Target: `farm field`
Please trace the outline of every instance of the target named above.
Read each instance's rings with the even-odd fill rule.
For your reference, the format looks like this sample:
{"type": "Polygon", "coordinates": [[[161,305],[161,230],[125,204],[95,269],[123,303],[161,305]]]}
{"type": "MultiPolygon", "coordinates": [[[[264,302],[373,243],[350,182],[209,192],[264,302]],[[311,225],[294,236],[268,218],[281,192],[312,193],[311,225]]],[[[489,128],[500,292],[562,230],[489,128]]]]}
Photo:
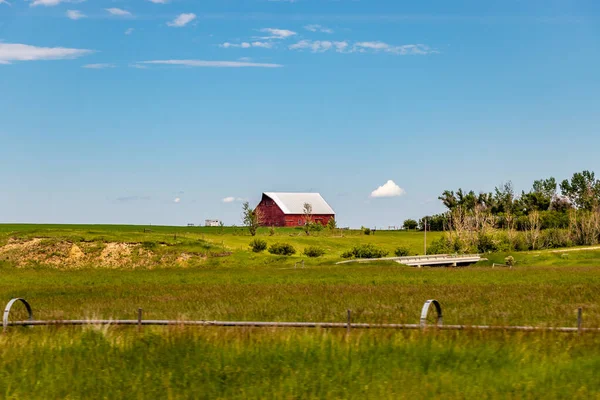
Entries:
{"type": "MultiPolygon", "coordinates": [[[[347,309],[353,310],[353,322],[382,323],[417,323],[424,300],[435,298],[442,303],[445,324],[576,326],[576,308],[583,307],[584,326],[600,328],[600,251],[544,252],[513,253],[518,264],[512,269],[491,267],[492,262],[501,262],[507,254],[488,254],[489,261],[467,268],[411,268],[388,262],[334,266],[341,253],[356,244],[369,242],[392,251],[396,246],[407,246],[416,253],[422,250],[422,232],[378,232],[372,237],[351,230],[337,237],[322,233],[307,237],[296,229],[281,229],[272,237],[266,229],[258,234],[268,241],[287,241],[299,249],[316,243],[328,249],[326,256],[311,260],[299,254],[288,257],[249,253],[247,245],[251,238],[238,228],[196,228],[144,227],[0,225],[0,247],[38,239],[46,244],[25,249],[17,247],[0,255],[0,300],[24,296],[32,305],[35,319],[135,319],[138,306],[144,309],[144,319],[183,319],[247,321],[299,321],[344,322],[347,309]],[[130,243],[156,254],[137,266],[135,256],[107,265],[94,264],[108,243],[130,243]],[[18,257],[53,249],[44,260],[62,260],[69,249],[59,243],[99,246],[85,263],[39,263],[40,258],[22,265],[18,257]],[[196,258],[179,260],[182,252],[196,258]],[[293,265],[304,258],[305,269],[293,265]]],[[[94,326],[90,327],[11,327],[0,339],[0,397],[7,398],[336,398],[471,398],[597,398],[600,394],[600,383],[595,375],[600,367],[600,335],[541,333],[352,330],[292,329],[146,327],[139,333],[135,328],[94,326]]],[[[25,319],[24,309],[16,307],[10,319],[25,319]]]]}

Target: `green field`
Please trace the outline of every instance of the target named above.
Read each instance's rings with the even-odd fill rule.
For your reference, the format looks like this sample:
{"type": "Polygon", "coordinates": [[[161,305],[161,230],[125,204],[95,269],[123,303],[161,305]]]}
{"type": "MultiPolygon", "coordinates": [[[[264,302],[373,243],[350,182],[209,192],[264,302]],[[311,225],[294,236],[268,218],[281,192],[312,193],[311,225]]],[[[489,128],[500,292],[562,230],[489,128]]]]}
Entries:
{"type": "MultiPolygon", "coordinates": [[[[103,268],[90,258],[83,264],[18,263],[17,256],[28,257],[22,246],[5,254],[0,264],[0,300],[20,296],[31,301],[36,319],[85,318],[134,318],[140,306],[146,319],[179,319],[344,322],[347,308],[352,310],[354,322],[417,323],[424,300],[435,298],[442,303],[446,324],[473,324],[575,326],[577,307],[584,309],[584,326],[600,328],[600,251],[515,253],[516,268],[491,268],[491,262],[501,262],[507,254],[488,254],[489,261],[469,268],[411,268],[388,262],[336,265],[342,252],[356,244],[369,243],[391,250],[398,246],[407,246],[416,253],[422,250],[422,232],[380,232],[368,237],[356,231],[321,233],[308,237],[296,229],[259,232],[268,242],[286,241],[298,248],[318,244],[329,251],[323,258],[309,259],[299,254],[289,258],[248,252],[247,245],[251,238],[240,228],[195,228],[145,227],[0,225],[0,246],[42,239],[44,245],[33,252],[48,251],[47,259],[61,260],[66,242],[89,246],[94,257],[109,243],[134,243],[155,254],[141,267],[134,256],[122,265],[103,268]],[[183,252],[194,257],[182,263],[176,260],[183,252]],[[304,258],[305,269],[292,267],[304,258]]],[[[0,338],[0,398],[431,398],[600,398],[600,335],[488,332],[351,331],[295,329],[146,327],[139,333],[135,328],[134,327],[12,328],[0,338]]],[[[16,308],[12,319],[24,319],[24,310],[16,308]]]]}

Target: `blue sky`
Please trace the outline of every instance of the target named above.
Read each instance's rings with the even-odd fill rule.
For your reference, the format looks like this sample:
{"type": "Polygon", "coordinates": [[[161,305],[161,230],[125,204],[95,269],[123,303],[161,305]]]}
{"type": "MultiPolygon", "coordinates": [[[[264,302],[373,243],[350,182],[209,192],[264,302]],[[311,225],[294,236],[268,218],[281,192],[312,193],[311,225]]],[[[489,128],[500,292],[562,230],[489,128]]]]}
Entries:
{"type": "Polygon", "coordinates": [[[464,188],[487,191],[510,179],[518,190],[528,189],[533,180],[553,176],[560,180],[586,168],[600,173],[600,76],[600,2],[594,1],[542,0],[489,2],[460,0],[403,1],[237,0],[172,1],[124,0],[0,0],[0,222],[20,222],[197,224],[210,217],[240,225],[241,198],[256,204],[262,191],[319,191],[336,210],[340,226],[398,226],[405,219],[443,211],[437,197],[444,189],[464,188]],[[372,192],[390,180],[401,189],[391,185],[390,197],[372,197],[372,192]]]}

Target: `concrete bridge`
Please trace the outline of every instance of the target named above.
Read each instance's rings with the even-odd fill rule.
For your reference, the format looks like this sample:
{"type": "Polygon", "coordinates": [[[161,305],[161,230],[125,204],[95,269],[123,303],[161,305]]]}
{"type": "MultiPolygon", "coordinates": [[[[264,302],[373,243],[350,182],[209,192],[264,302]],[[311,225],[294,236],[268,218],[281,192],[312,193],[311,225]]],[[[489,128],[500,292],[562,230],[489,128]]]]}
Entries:
{"type": "Polygon", "coordinates": [[[423,267],[424,266],[467,266],[478,262],[484,259],[478,254],[473,254],[453,255],[443,254],[441,255],[411,256],[401,257],[391,257],[367,259],[353,259],[339,262],[335,264],[360,263],[378,261],[394,261],[400,264],[411,266],[423,267]]]}

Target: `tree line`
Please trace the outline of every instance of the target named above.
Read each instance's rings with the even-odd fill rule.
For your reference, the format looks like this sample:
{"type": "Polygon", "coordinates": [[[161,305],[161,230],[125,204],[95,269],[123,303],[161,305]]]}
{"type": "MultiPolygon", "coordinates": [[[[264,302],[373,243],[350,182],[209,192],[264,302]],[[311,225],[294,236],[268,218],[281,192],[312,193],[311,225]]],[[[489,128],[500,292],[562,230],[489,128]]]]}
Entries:
{"type": "Polygon", "coordinates": [[[594,171],[585,171],[574,173],[570,179],[566,179],[559,183],[554,177],[534,181],[530,190],[516,193],[510,181],[495,188],[493,192],[476,192],[472,190],[445,190],[438,198],[448,210],[443,213],[424,217],[417,221],[411,219],[404,221],[403,228],[424,230],[426,224],[427,230],[436,231],[452,230],[456,218],[466,218],[472,216],[488,219],[496,229],[514,229],[525,232],[531,224],[531,217],[539,218],[540,229],[549,229],[553,228],[566,229],[572,221],[572,212],[600,212],[600,180],[596,179],[594,171]]]}

